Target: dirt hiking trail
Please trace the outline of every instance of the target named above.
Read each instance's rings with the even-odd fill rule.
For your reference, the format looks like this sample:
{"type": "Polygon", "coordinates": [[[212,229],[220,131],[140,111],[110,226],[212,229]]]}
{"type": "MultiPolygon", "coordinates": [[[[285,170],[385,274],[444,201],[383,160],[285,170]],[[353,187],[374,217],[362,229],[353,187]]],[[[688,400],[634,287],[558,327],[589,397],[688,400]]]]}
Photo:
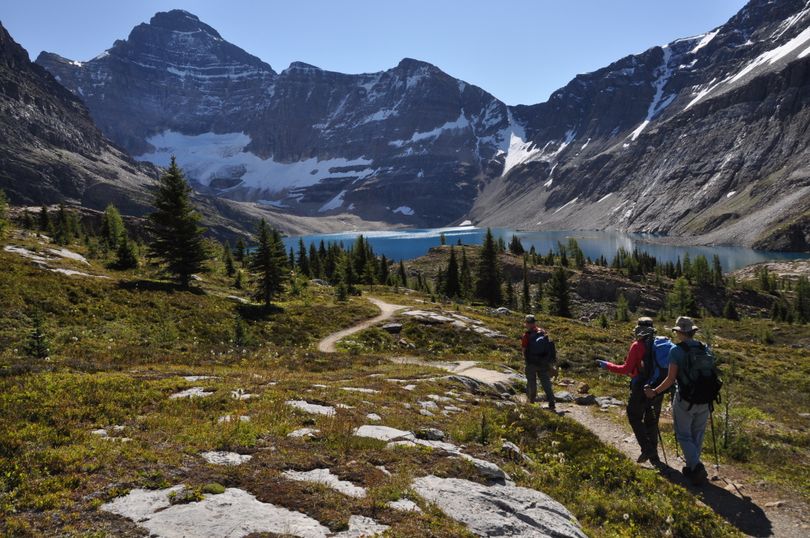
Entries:
{"type": "Polygon", "coordinates": [[[346,337],[366,329],[389,319],[399,311],[408,308],[406,306],[391,304],[373,297],[366,297],[369,301],[379,308],[381,312],[378,316],[374,317],[343,330],[333,333],[322,339],[318,344],[318,350],[322,352],[332,353],[337,351],[336,346],[337,342],[346,337]]]}

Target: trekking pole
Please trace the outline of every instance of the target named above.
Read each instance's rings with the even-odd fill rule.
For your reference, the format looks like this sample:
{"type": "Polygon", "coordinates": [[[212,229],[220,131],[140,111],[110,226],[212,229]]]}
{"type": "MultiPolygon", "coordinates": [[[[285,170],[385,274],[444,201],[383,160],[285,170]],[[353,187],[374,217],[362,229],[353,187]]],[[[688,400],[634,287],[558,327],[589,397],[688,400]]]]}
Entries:
{"type": "Polygon", "coordinates": [[[660,415],[656,412],[655,407],[653,401],[651,401],[649,407],[655,419],[656,427],[658,438],[665,464],[668,466],[668,462],[663,439],[660,429],[659,424],[660,415]]]}
{"type": "Polygon", "coordinates": [[[712,435],[714,452],[715,460],[715,470],[719,473],[719,458],[718,454],[716,438],[713,417],[713,405],[710,408],[710,420],[712,435]]]}

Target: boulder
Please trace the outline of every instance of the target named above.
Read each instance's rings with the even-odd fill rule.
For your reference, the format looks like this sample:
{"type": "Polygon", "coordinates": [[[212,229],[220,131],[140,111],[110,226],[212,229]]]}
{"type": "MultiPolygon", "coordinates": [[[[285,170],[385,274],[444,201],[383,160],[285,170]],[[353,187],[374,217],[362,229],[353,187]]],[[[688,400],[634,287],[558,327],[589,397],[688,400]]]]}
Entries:
{"type": "Polygon", "coordinates": [[[431,475],[415,479],[411,488],[426,501],[434,504],[449,517],[467,526],[472,533],[481,536],[539,537],[582,538],[586,536],[572,514],[563,506],[542,492],[512,485],[498,485],[488,486],[461,479],[436,477],[431,475]]]}
{"type": "Polygon", "coordinates": [[[391,334],[398,334],[402,331],[403,325],[400,323],[389,323],[382,326],[381,329],[391,334]]]}
{"type": "Polygon", "coordinates": [[[597,399],[594,395],[590,394],[585,394],[587,395],[580,396],[575,399],[575,403],[579,405],[597,405],[597,399]]]}
{"type": "Polygon", "coordinates": [[[575,401],[574,396],[570,392],[566,391],[562,391],[554,394],[556,402],[570,403],[575,401]]]}
{"type": "Polygon", "coordinates": [[[441,441],[445,440],[446,436],[444,432],[438,429],[434,428],[427,428],[417,431],[415,434],[418,439],[434,441],[441,441]]]}

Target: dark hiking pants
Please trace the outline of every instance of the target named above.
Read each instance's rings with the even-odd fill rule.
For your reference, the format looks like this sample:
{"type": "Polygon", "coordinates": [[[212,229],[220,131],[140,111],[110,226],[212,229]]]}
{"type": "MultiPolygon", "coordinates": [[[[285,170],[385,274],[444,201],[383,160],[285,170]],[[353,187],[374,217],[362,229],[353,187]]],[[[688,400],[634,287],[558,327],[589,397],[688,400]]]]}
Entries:
{"type": "Polygon", "coordinates": [[[644,395],[643,386],[632,386],[629,400],[626,409],[628,420],[643,454],[647,455],[653,459],[657,459],[658,433],[658,423],[664,395],[660,394],[653,399],[649,399],[644,395]]]}
{"type": "Polygon", "coordinates": [[[540,382],[545,394],[550,407],[555,407],[555,401],[551,379],[553,370],[553,366],[551,362],[543,362],[535,363],[525,362],[525,370],[527,381],[527,397],[530,403],[535,403],[537,396],[537,378],[540,377],[540,382]]]}

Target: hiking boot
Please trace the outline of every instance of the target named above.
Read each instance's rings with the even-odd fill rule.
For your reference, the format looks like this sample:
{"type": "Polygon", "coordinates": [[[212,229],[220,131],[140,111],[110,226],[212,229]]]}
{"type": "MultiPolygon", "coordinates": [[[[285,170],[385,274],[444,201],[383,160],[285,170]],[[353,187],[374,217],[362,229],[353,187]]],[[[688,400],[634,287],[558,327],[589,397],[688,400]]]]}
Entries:
{"type": "Polygon", "coordinates": [[[650,456],[646,453],[644,452],[643,451],[637,459],[636,462],[640,464],[650,460],[650,456]]]}
{"type": "Polygon", "coordinates": [[[684,466],[681,471],[682,475],[686,478],[690,480],[692,475],[692,471],[688,466],[684,466]]]}
{"type": "Polygon", "coordinates": [[[689,478],[691,482],[694,486],[699,486],[705,484],[708,477],[708,474],[703,464],[699,463],[691,472],[689,478]]]}

